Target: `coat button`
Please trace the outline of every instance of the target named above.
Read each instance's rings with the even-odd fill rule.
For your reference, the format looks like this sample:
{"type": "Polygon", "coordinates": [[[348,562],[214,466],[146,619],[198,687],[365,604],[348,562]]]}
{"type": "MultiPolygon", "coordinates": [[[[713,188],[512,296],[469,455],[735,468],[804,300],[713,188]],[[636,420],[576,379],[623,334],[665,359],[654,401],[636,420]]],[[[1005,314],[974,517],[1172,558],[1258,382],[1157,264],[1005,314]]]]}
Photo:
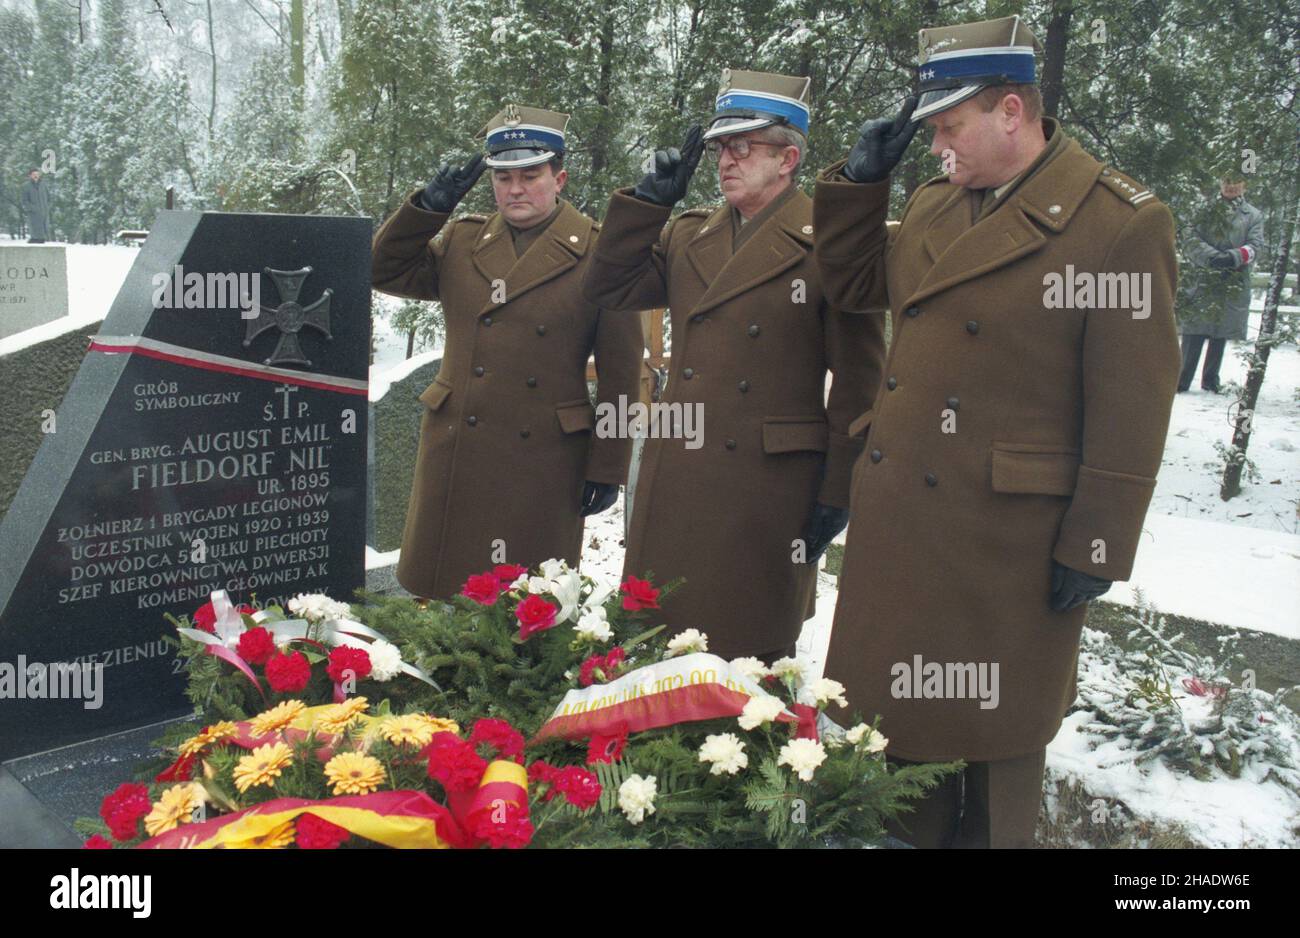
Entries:
{"type": "Polygon", "coordinates": [[[887,379],[886,385],[888,389],[892,391],[896,389],[897,385],[897,379],[892,376],[887,379]]]}
{"type": "Polygon", "coordinates": [[[730,438],[725,440],[725,445],[726,449],[731,450],[735,450],[737,445],[735,440],[730,438]]]}
{"type": "Polygon", "coordinates": [[[470,415],[472,416],[467,417],[466,421],[469,426],[476,426],[478,421],[476,416],[470,415]]]}
{"type": "Polygon", "coordinates": [[[526,383],[528,387],[533,388],[537,386],[537,378],[531,376],[526,379],[526,383]]]}
{"type": "Polygon", "coordinates": [[[978,321],[971,320],[966,323],[966,330],[969,334],[974,335],[978,333],[980,328],[980,325],[978,321]]]}
{"type": "Polygon", "coordinates": [[[948,408],[955,411],[959,409],[959,398],[955,397],[949,397],[946,402],[948,408]]]}
{"type": "Polygon", "coordinates": [[[683,370],[682,374],[684,379],[688,380],[692,379],[695,373],[692,368],[688,367],[683,370]]]}
{"type": "Polygon", "coordinates": [[[905,314],[909,317],[914,318],[919,315],[920,311],[919,307],[915,306],[910,306],[905,310],[905,314]]]}
{"type": "Polygon", "coordinates": [[[492,324],[492,319],[489,315],[483,318],[482,323],[485,327],[490,327],[492,324]]]}
{"type": "Polygon", "coordinates": [[[474,369],[474,376],[481,377],[485,374],[485,370],[483,366],[476,366],[474,369]]]}
{"type": "Polygon", "coordinates": [[[747,332],[750,337],[757,337],[760,333],[760,327],[756,324],[751,324],[748,328],[747,332]]]}
{"type": "Polygon", "coordinates": [[[547,330],[546,325],[540,324],[536,327],[536,331],[539,336],[544,336],[547,330]]]}
{"type": "Polygon", "coordinates": [[[925,474],[925,481],[928,486],[933,487],[938,485],[938,477],[932,472],[930,472],[925,474]]]}
{"type": "Polygon", "coordinates": [[[520,437],[526,439],[530,436],[530,430],[526,428],[519,430],[520,437]]]}
{"type": "Polygon", "coordinates": [[[739,391],[743,393],[748,391],[750,386],[748,380],[741,380],[738,384],[739,391]]]}
{"type": "Polygon", "coordinates": [[[878,463],[882,460],[883,456],[882,452],[878,449],[873,449],[870,453],[870,458],[873,463],[878,463]]]}

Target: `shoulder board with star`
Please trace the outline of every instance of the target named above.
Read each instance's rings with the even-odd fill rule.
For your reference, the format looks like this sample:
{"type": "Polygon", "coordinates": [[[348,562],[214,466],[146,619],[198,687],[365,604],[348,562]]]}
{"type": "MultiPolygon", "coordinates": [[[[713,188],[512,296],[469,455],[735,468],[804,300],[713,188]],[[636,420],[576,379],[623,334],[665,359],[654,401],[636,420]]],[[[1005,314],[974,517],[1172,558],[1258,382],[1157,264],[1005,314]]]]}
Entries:
{"type": "Polygon", "coordinates": [[[1098,186],[1112,193],[1135,208],[1139,208],[1143,205],[1157,198],[1155,194],[1145,186],[1111,167],[1104,165],[1096,181],[1098,186]]]}

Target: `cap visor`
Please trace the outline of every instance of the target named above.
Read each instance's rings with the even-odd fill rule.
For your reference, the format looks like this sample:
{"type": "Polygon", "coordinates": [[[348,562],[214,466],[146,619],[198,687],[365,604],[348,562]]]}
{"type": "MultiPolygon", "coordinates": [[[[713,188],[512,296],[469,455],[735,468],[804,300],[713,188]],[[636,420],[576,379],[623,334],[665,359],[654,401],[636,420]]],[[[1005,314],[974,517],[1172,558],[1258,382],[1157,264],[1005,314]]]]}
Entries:
{"type": "Polygon", "coordinates": [[[914,122],[951,108],[975,95],[988,86],[982,85],[973,85],[952,89],[945,89],[923,92],[920,97],[917,105],[911,116],[910,120],[914,122]]]}
{"type": "Polygon", "coordinates": [[[723,118],[715,122],[704,134],[702,139],[707,140],[717,137],[746,132],[775,124],[775,120],[767,118],[740,119],[734,118],[723,118]]]}
{"type": "Polygon", "coordinates": [[[503,151],[486,157],[485,162],[488,167],[495,168],[523,168],[547,162],[555,156],[555,152],[530,149],[518,149],[503,151]]]}

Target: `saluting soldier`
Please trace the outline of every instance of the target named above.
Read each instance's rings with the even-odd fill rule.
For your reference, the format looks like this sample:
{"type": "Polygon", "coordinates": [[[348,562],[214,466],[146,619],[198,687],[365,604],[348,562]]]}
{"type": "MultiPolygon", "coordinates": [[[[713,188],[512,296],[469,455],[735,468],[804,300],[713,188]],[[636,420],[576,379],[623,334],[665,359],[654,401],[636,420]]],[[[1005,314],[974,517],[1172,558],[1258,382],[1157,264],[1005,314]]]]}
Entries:
{"type": "Polygon", "coordinates": [[[890,308],[894,327],[881,390],[869,415],[865,454],[855,469],[849,533],[826,673],[844,682],[852,707],[881,716],[890,756],[901,760],[967,760],[968,768],[933,792],[894,831],[917,846],[1031,846],[1041,794],[1045,750],[1075,697],[1078,640],[1089,601],[1129,576],[1162,453],[1180,364],[1172,304],[1177,277],[1172,215],[1149,189],[1095,160],[1042,111],[1035,75],[1037,40],[1017,16],[987,22],[920,30],[919,97],[909,98],[897,118],[868,121],[849,157],[820,174],[815,194],[816,254],[829,300],[848,309],[890,308]],[[946,172],[918,187],[892,233],[886,226],[891,172],[922,119],[934,129],[931,153],[944,159],[946,172]],[[1123,277],[1128,302],[1089,303],[1082,289],[1116,291],[1123,277]],[[1068,277],[1075,302],[1063,303],[1049,291],[1068,277]]]}
{"type": "Polygon", "coordinates": [[[683,147],[657,151],[654,168],[636,187],[616,190],[610,200],[604,231],[583,285],[589,298],[608,309],[633,310],[669,305],[672,325],[671,375],[660,404],[699,409],[703,417],[702,445],[692,448],[683,439],[651,438],[644,444],[623,573],[666,581],[682,575],[686,585],[663,601],[663,617],[673,628],[698,628],[708,633],[711,651],[726,657],[751,655],[767,660],[792,654],[802,623],[814,611],[816,560],[847,522],[849,475],[862,441],[848,436],[849,422],[870,406],[883,352],[883,316],[844,315],[826,302],[813,261],[812,201],[795,185],[810,122],[807,78],[725,69],[709,130],[691,127],[683,147]],[[705,149],[717,166],[725,204],[671,216],[705,149]],[[827,373],[835,375],[827,402],[827,373]]]}
{"type": "Polygon", "coordinates": [[[375,234],[371,275],[376,289],[395,295],[441,302],[446,322],[446,343],[440,372],[420,397],[425,409],[397,576],[403,588],[420,597],[448,597],[460,591],[467,577],[506,561],[530,566],[552,557],[579,564],[584,516],[608,509],[625,479],[631,447],[628,439],[594,439],[595,412],[587,394],[586,367],[594,351],[600,401],[616,403],[621,394],[636,400],[644,342],[638,317],[607,314],[581,295],[580,280],[590,261],[599,226],[563,199],[566,114],[509,104],[479,132],[488,149],[458,169],[444,164],[425,189],[415,191],[375,234]],[[490,169],[497,213],[450,216],[485,168],[490,169]]]}

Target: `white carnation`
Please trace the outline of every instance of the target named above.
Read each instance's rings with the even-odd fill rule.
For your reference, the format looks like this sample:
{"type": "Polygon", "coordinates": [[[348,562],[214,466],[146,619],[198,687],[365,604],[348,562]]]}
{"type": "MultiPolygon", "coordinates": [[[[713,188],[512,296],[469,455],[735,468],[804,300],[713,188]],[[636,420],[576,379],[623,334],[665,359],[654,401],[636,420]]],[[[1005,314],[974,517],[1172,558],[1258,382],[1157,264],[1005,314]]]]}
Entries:
{"type": "Polygon", "coordinates": [[[802,781],[812,781],[815,771],[825,760],[827,754],[821,742],[810,739],[798,738],[789,741],[780,750],[777,765],[789,765],[802,781]]]}
{"type": "Polygon", "coordinates": [[[832,702],[836,703],[841,707],[847,707],[848,703],[845,697],[845,687],[840,682],[826,678],[820,678],[811,685],[811,692],[818,707],[825,707],[832,702]]]}
{"type": "Polygon", "coordinates": [[[748,766],[748,758],[744,751],[744,743],[734,734],[726,733],[707,736],[699,751],[699,761],[711,764],[710,773],[714,775],[724,774],[733,775],[748,766]]]}
{"type": "Polygon", "coordinates": [[[738,718],[741,729],[752,730],[760,725],[774,720],[784,711],[784,705],[778,698],[766,694],[749,698],[738,718]]]}
{"type": "Polygon", "coordinates": [[[888,739],[870,726],[864,723],[860,723],[846,732],[845,737],[847,741],[856,746],[861,746],[866,752],[873,753],[883,751],[888,743],[888,739]]]}
{"type": "Polygon", "coordinates": [[[732,668],[745,677],[755,680],[760,680],[767,676],[769,672],[765,664],[760,660],[754,657],[742,657],[731,660],[730,664],[732,668]]]}
{"type": "Polygon", "coordinates": [[[593,609],[586,609],[579,618],[575,630],[580,638],[596,642],[607,642],[613,637],[613,633],[607,621],[606,611],[600,606],[593,609]]]}
{"type": "Polygon", "coordinates": [[[804,665],[796,659],[791,657],[786,657],[777,660],[771,666],[771,673],[784,681],[793,681],[796,685],[804,682],[804,665]]]}
{"type": "Polygon", "coordinates": [[[385,682],[391,679],[401,672],[402,659],[399,649],[394,645],[381,639],[373,641],[366,649],[369,655],[372,667],[371,677],[378,682],[385,682]]]}
{"type": "Polygon", "coordinates": [[[646,815],[655,813],[654,802],[657,790],[657,781],[654,775],[643,777],[634,773],[621,784],[618,793],[618,804],[630,823],[634,825],[642,823],[646,815]]]}
{"type": "Polygon", "coordinates": [[[291,613],[314,624],[322,621],[334,619],[353,619],[352,610],[349,604],[330,599],[327,595],[321,593],[307,594],[303,593],[289,600],[287,605],[291,613]]]}
{"type": "Polygon", "coordinates": [[[667,652],[666,657],[671,657],[682,654],[708,651],[708,642],[707,635],[692,627],[680,633],[667,643],[667,652]]]}

